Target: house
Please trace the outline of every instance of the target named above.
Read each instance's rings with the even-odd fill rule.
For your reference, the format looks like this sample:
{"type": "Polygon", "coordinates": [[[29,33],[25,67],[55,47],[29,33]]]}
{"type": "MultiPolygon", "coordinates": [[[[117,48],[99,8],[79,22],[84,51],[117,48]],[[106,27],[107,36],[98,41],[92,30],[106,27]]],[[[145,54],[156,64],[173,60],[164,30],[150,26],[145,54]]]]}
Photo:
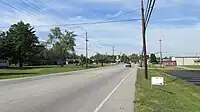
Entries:
{"type": "Polygon", "coordinates": [[[200,58],[200,57],[196,56],[179,56],[177,57],[173,57],[172,60],[176,61],[177,65],[181,66],[184,65],[198,65],[199,61],[198,61],[200,58]]]}
{"type": "Polygon", "coordinates": [[[0,67],[9,67],[9,59],[5,57],[0,57],[0,67]]]}

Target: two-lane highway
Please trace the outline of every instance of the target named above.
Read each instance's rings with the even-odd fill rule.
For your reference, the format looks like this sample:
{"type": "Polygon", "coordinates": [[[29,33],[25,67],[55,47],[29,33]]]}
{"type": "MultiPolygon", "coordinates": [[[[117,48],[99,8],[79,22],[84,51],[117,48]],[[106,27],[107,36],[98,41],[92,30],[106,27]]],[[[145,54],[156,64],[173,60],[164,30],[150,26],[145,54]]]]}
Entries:
{"type": "MultiPolygon", "coordinates": [[[[34,80],[26,81],[19,81],[16,83],[0,82],[0,112],[94,112],[97,108],[101,108],[100,104],[104,101],[109,94],[112,95],[111,93],[118,86],[120,86],[120,83],[124,83],[129,77],[136,74],[136,68],[125,68],[123,64],[111,67],[103,68],[87,71],[83,71],[72,73],[68,73],[64,75],[53,76],[34,80]]],[[[134,87],[134,82],[133,81],[132,85],[126,87],[134,87]]]]}

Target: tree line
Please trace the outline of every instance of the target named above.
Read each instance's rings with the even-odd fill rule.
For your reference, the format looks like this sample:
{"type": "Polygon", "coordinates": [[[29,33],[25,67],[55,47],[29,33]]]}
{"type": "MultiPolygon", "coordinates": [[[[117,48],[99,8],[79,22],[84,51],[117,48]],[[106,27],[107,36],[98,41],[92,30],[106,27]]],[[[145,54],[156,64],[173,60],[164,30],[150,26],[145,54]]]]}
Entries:
{"type": "MultiPolygon", "coordinates": [[[[62,30],[60,27],[56,27],[52,29],[50,29],[48,36],[48,40],[44,42],[40,41],[33,26],[32,27],[29,23],[25,23],[22,21],[19,22],[10,26],[10,28],[6,31],[0,31],[0,58],[3,57],[9,58],[10,64],[14,64],[20,66],[18,67],[22,67],[25,65],[52,65],[59,64],[62,68],[66,62],[67,58],[68,59],[68,63],[72,63],[82,65],[86,63],[86,58],[83,54],[79,56],[75,52],[74,46],[75,47],[76,46],[75,39],[78,35],[74,34],[76,33],[71,31],[66,30],[62,30]]],[[[115,63],[117,58],[116,56],[108,55],[97,53],[97,54],[88,58],[88,63],[101,63],[103,66],[103,63],[115,63]]],[[[121,61],[122,62],[132,61],[133,62],[138,62],[140,58],[137,54],[133,54],[129,56],[128,56],[124,54],[118,57],[121,61]]]]}
{"type": "Polygon", "coordinates": [[[0,34],[0,57],[5,57],[9,58],[10,62],[10,63],[19,65],[19,67],[23,67],[23,65],[27,65],[40,64],[38,65],[45,64],[54,64],[58,62],[62,67],[64,63],[63,59],[64,60],[65,60],[67,55],[72,55],[75,50],[74,51],[74,46],[76,46],[75,42],[75,38],[77,35],[73,32],[67,30],[61,31],[60,27],[56,27],[50,30],[50,32],[48,36],[49,38],[47,42],[41,42],[39,41],[39,37],[35,34],[36,32],[34,28],[29,23],[25,23],[22,21],[18,22],[18,23],[11,25],[8,31],[1,31],[0,34]],[[50,46],[52,47],[47,47],[50,46]]]}

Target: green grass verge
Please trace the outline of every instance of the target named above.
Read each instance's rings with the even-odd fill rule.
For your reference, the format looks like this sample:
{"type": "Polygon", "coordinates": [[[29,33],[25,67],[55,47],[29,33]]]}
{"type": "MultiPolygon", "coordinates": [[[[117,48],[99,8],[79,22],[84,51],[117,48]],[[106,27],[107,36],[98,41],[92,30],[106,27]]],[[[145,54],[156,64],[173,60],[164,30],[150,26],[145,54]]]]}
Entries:
{"type": "Polygon", "coordinates": [[[185,65],[184,67],[192,68],[199,69],[200,69],[200,65],[185,65]]]}
{"type": "MultiPolygon", "coordinates": [[[[86,69],[85,66],[81,66],[69,65],[64,65],[66,66],[62,68],[58,65],[51,65],[49,66],[27,66],[22,69],[18,69],[17,67],[12,67],[8,68],[0,69],[0,79],[6,79],[15,78],[28,77],[42,75],[56,73],[66,72],[73,71],[82,70],[86,69]]],[[[93,68],[102,67],[99,65],[93,65],[91,66],[90,64],[89,68],[93,68]]]]}
{"type": "Polygon", "coordinates": [[[156,64],[150,64],[149,63],[148,68],[160,68],[160,65],[156,64]]]}
{"type": "Polygon", "coordinates": [[[137,80],[136,85],[136,91],[135,112],[199,112],[200,110],[200,86],[196,86],[184,81],[180,79],[173,79],[171,75],[166,74],[161,70],[149,70],[149,75],[150,77],[155,76],[160,76],[165,78],[165,83],[166,85],[162,87],[151,87],[149,78],[148,80],[144,78],[144,71],[142,70],[138,70],[137,80]]]}

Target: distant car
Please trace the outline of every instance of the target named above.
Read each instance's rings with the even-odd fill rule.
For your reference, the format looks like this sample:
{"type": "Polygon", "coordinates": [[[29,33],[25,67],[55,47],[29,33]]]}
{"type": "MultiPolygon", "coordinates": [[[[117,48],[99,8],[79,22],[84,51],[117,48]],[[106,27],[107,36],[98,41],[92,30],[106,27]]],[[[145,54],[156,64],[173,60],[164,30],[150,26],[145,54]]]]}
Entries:
{"type": "Polygon", "coordinates": [[[111,65],[116,65],[116,63],[111,63],[111,65]]]}
{"type": "Polygon", "coordinates": [[[131,63],[127,63],[126,62],[125,67],[131,67],[131,63]]]}

